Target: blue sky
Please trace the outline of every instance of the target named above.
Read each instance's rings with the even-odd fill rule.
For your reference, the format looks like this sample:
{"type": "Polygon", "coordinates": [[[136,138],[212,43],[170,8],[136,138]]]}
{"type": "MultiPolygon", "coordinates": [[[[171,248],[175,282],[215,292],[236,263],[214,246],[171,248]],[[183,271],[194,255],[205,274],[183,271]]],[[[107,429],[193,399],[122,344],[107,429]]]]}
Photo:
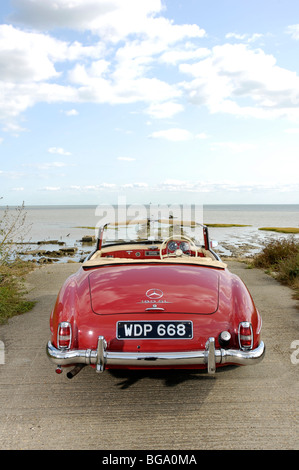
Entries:
{"type": "Polygon", "coordinates": [[[1,0],[0,11],[0,194],[4,205],[24,204],[116,204],[120,196],[130,203],[176,204],[181,203],[205,204],[299,203],[299,2],[295,0],[179,0],[1,0]]]}

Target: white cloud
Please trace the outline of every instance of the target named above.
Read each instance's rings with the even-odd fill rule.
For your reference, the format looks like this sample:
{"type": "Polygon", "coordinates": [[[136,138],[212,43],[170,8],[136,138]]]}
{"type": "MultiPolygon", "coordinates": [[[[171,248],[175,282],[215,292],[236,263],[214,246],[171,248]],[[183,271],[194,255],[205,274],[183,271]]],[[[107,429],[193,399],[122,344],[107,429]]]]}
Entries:
{"type": "Polygon", "coordinates": [[[162,0],[108,0],[56,0],[55,2],[35,0],[28,2],[21,0],[12,0],[17,11],[11,15],[11,19],[15,22],[39,29],[68,28],[84,31],[88,30],[113,42],[117,42],[131,34],[141,34],[151,38],[159,38],[171,43],[186,37],[201,37],[205,35],[205,31],[201,29],[196,25],[174,25],[172,21],[157,15],[163,11],[162,0]]]}
{"type": "MultiPolygon", "coordinates": [[[[21,165],[26,168],[36,169],[41,171],[45,171],[47,172],[54,169],[58,169],[66,167],[71,165],[64,162],[56,161],[52,162],[48,162],[28,163],[21,165]]],[[[35,173],[33,175],[29,173],[28,172],[26,176],[36,176],[35,173]]]]}
{"type": "MultiPolygon", "coordinates": [[[[20,132],[23,132],[27,130],[25,128],[20,126],[19,124],[15,122],[11,122],[8,120],[6,124],[3,128],[3,131],[6,132],[10,133],[15,136],[18,136],[20,132]]],[[[5,109],[3,114],[5,115],[5,109]]],[[[1,110],[0,112],[0,117],[1,115],[1,110]]]]}
{"type": "Polygon", "coordinates": [[[24,178],[25,175],[24,172],[20,171],[6,171],[0,170],[0,174],[1,176],[5,176],[5,178],[15,179],[24,178]]]}
{"type": "Polygon", "coordinates": [[[234,39],[241,40],[245,40],[247,38],[247,34],[230,33],[227,33],[225,36],[225,38],[229,39],[233,38],[234,39]]]}
{"type": "MultiPolygon", "coordinates": [[[[0,119],[8,130],[19,125],[15,122],[22,113],[39,102],[53,103],[98,103],[121,104],[144,103],[144,113],[156,119],[170,119],[185,109],[184,98],[193,104],[207,107],[211,113],[224,113],[242,117],[299,119],[299,78],[296,73],[278,66],[274,57],[260,49],[252,49],[252,42],[261,37],[259,33],[251,34],[227,33],[227,39],[246,41],[248,44],[223,44],[209,49],[198,46],[198,41],[206,35],[205,31],[196,24],[177,24],[163,16],[163,0],[55,0],[55,2],[35,0],[12,0],[15,11],[11,16],[11,20],[27,27],[23,30],[10,25],[0,25],[0,119]],[[39,31],[44,30],[50,31],[59,28],[67,28],[93,34],[80,36],[85,43],[64,41],[39,31]],[[177,72],[184,74],[185,80],[178,83],[177,72]],[[173,70],[171,80],[164,69],[173,70]],[[157,74],[157,66],[163,67],[162,75],[157,74]]],[[[170,129],[164,136],[170,140],[187,140],[195,137],[183,131],[175,139],[170,129]]],[[[287,30],[295,39],[299,25],[291,25],[287,30]]],[[[64,113],[69,116],[75,116],[78,112],[73,108],[64,113]]],[[[164,137],[155,132],[152,137],[164,137]]]]}
{"type": "Polygon", "coordinates": [[[163,103],[151,103],[149,107],[145,110],[145,113],[149,115],[153,118],[159,119],[170,118],[184,110],[184,105],[173,102],[165,102],[163,103]]]}
{"type": "Polygon", "coordinates": [[[286,32],[288,34],[290,34],[293,39],[298,40],[299,40],[299,24],[295,24],[287,27],[286,32]]]}
{"type": "Polygon", "coordinates": [[[200,180],[196,181],[176,180],[169,179],[159,183],[154,187],[150,187],[151,191],[188,192],[200,193],[231,192],[239,193],[244,192],[248,193],[261,191],[264,192],[288,192],[299,191],[299,184],[282,183],[254,182],[251,181],[240,183],[233,181],[214,181],[200,180]]]}
{"type": "Polygon", "coordinates": [[[194,137],[197,139],[204,140],[209,138],[210,136],[204,132],[202,132],[198,134],[194,137]]]}
{"type": "Polygon", "coordinates": [[[149,137],[156,139],[160,138],[166,140],[175,142],[180,141],[185,141],[190,140],[193,138],[193,134],[187,130],[178,128],[172,128],[170,129],[158,131],[153,132],[149,137]]]}
{"type": "Polygon", "coordinates": [[[126,161],[131,162],[136,160],[135,158],[127,157],[117,157],[117,160],[122,161],[126,161]]]}
{"type": "Polygon", "coordinates": [[[78,86],[77,91],[77,100],[84,102],[91,102],[117,104],[132,103],[140,101],[147,102],[157,102],[164,101],[178,97],[181,93],[177,88],[164,81],[154,78],[148,78],[140,74],[129,64],[127,69],[124,65],[121,67],[116,66],[114,71],[110,70],[108,76],[108,62],[102,60],[92,64],[89,67],[79,64],[69,73],[69,77],[72,83],[78,86]]]}
{"type": "Polygon", "coordinates": [[[102,43],[97,42],[92,46],[84,46],[77,41],[71,43],[60,40],[43,33],[28,31],[23,31],[11,25],[3,24],[0,27],[0,55],[1,81],[17,83],[32,82],[38,82],[59,77],[61,73],[56,71],[55,66],[56,62],[72,61],[88,57],[94,58],[103,53],[104,47],[102,43]]]}
{"type": "Polygon", "coordinates": [[[299,134],[299,128],[289,128],[291,129],[286,129],[284,132],[288,134],[292,134],[295,135],[299,134]]]}
{"type": "Polygon", "coordinates": [[[16,8],[16,12],[10,16],[12,20],[38,29],[64,28],[68,28],[80,30],[90,30],[96,33],[106,34],[113,38],[125,35],[127,31],[132,31],[133,27],[137,31],[148,17],[160,12],[162,7],[160,0],[126,0],[126,2],[119,0],[56,0],[56,2],[35,0],[24,2],[24,0],[13,0],[13,3],[16,8]]]}
{"type": "Polygon", "coordinates": [[[71,154],[71,153],[67,151],[60,147],[52,147],[48,149],[48,152],[52,154],[57,154],[61,155],[70,156],[71,154]]]}
{"type": "Polygon", "coordinates": [[[56,71],[50,56],[55,56],[55,51],[59,51],[59,47],[60,41],[41,34],[24,32],[15,28],[10,25],[0,25],[0,45],[1,43],[0,57],[1,81],[17,83],[18,82],[37,82],[47,79],[56,77],[59,75],[56,71]]]}
{"type": "Polygon", "coordinates": [[[97,188],[106,189],[112,189],[116,188],[116,184],[114,183],[104,183],[106,182],[102,183],[99,187],[98,185],[97,188]]]}
{"type": "Polygon", "coordinates": [[[265,35],[259,33],[255,33],[251,35],[247,34],[229,33],[224,36],[228,39],[235,39],[239,41],[245,41],[249,43],[256,41],[258,39],[259,39],[265,35]]]}
{"type": "Polygon", "coordinates": [[[93,58],[103,50],[103,46],[98,43],[91,47],[84,47],[77,42],[70,43],[56,39],[46,34],[19,30],[11,25],[2,24],[0,28],[0,68],[1,72],[0,83],[0,120],[5,123],[5,130],[14,133],[23,130],[15,121],[20,114],[39,102],[78,102],[76,89],[66,85],[59,85],[58,81],[62,78],[62,72],[56,70],[56,62],[69,63],[69,61],[85,57],[93,58]],[[47,83],[50,79],[54,83],[47,83]]]}
{"type": "Polygon", "coordinates": [[[210,50],[206,48],[198,48],[194,49],[192,46],[184,45],[184,48],[172,48],[168,50],[161,55],[159,60],[167,64],[176,65],[180,62],[184,62],[186,61],[193,60],[192,61],[204,58],[210,55],[210,50]]]}
{"type": "Polygon", "coordinates": [[[43,188],[40,189],[47,191],[60,191],[61,189],[61,187],[53,186],[47,186],[43,188]]]}
{"type": "MultiPolygon", "coordinates": [[[[38,169],[45,170],[49,170],[53,168],[59,168],[66,167],[67,165],[66,163],[62,162],[47,162],[43,163],[40,163],[35,165],[38,169]]],[[[32,166],[34,166],[33,164],[32,166]]]]}
{"type": "Polygon", "coordinates": [[[120,186],[120,189],[146,189],[148,188],[148,184],[143,182],[136,182],[132,183],[127,183],[120,186]]]}
{"type": "Polygon", "coordinates": [[[255,33],[253,34],[250,36],[249,35],[247,42],[248,40],[248,43],[254,42],[259,39],[265,36],[263,35],[265,34],[255,33]]]}
{"type": "Polygon", "coordinates": [[[156,131],[149,135],[150,138],[159,139],[164,139],[166,140],[175,142],[180,141],[186,141],[194,139],[198,139],[202,140],[207,139],[210,137],[205,133],[203,132],[198,134],[194,134],[191,132],[185,129],[177,128],[172,128],[168,129],[159,131],[156,131]]]}
{"type": "MultiPolygon", "coordinates": [[[[100,184],[82,185],[71,185],[63,187],[59,186],[46,186],[39,189],[40,191],[59,192],[63,194],[67,192],[78,192],[82,194],[107,192],[118,193],[122,191],[138,191],[151,194],[156,193],[176,193],[213,194],[220,194],[223,196],[230,193],[237,194],[255,194],[292,193],[299,191],[299,183],[274,182],[270,183],[266,181],[257,182],[253,181],[238,182],[231,180],[189,180],[167,179],[166,180],[151,184],[142,181],[130,182],[122,184],[109,183],[105,182],[100,184]]],[[[22,187],[13,189],[16,191],[23,191],[22,187]]]]}
{"type": "Polygon", "coordinates": [[[78,191],[84,193],[91,192],[116,191],[135,189],[140,190],[145,190],[149,188],[148,183],[142,182],[136,182],[120,184],[111,183],[103,182],[104,183],[93,185],[71,185],[62,189],[66,191],[71,190],[78,191]]]}
{"type": "Polygon", "coordinates": [[[71,109],[71,110],[64,111],[64,114],[67,116],[76,116],[80,113],[75,109],[71,109]]]}
{"type": "Polygon", "coordinates": [[[211,113],[227,113],[245,117],[268,118],[287,117],[291,119],[299,118],[299,78],[296,73],[278,66],[275,57],[259,49],[252,50],[245,44],[227,44],[220,46],[215,46],[210,57],[194,64],[180,64],[180,71],[190,76],[192,80],[181,83],[187,94],[190,101],[194,104],[207,106],[211,113]]]}
{"type": "Polygon", "coordinates": [[[253,150],[257,147],[255,145],[250,143],[230,142],[220,142],[216,143],[211,144],[211,150],[213,150],[224,149],[234,153],[240,153],[252,150],[253,150]]]}
{"type": "MultiPolygon", "coordinates": [[[[32,29],[22,30],[10,25],[0,25],[0,67],[1,71],[0,94],[0,120],[13,123],[22,112],[40,102],[90,102],[116,104],[140,102],[159,104],[181,96],[181,92],[177,87],[147,73],[159,55],[169,52],[169,48],[184,40],[203,37],[206,32],[194,24],[177,25],[172,21],[162,16],[163,8],[161,0],[72,0],[56,0],[55,2],[34,0],[27,1],[13,0],[15,11],[9,18],[14,22],[32,29]],[[71,42],[62,41],[37,30],[51,30],[51,28],[69,28],[81,31],[89,31],[94,34],[95,42],[84,45],[77,41],[71,42]],[[70,68],[70,62],[81,60],[70,68]],[[126,40],[125,44],[116,45],[121,40],[126,40]]],[[[164,106],[164,110],[152,110],[151,113],[168,116],[178,111],[178,106],[171,108],[164,106]]],[[[192,55],[198,56],[198,52],[192,51],[192,55]]],[[[68,115],[75,115],[69,111],[68,115]]]]}

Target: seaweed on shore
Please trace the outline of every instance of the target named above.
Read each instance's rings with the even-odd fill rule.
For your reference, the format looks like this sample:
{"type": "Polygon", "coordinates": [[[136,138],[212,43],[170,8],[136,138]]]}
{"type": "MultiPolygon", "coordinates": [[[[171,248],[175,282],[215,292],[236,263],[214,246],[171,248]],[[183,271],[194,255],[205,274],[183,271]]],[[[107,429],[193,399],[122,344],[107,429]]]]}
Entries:
{"type": "Polygon", "coordinates": [[[238,227],[251,227],[251,225],[233,224],[214,223],[207,223],[203,225],[206,225],[208,227],[221,228],[238,227]]]}
{"type": "Polygon", "coordinates": [[[299,233],[299,227],[262,227],[258,229],[262,231],[271,231],[280,233],[284,233],[289,234],[287,233],[293,234],[295,234],[299,233]]]}

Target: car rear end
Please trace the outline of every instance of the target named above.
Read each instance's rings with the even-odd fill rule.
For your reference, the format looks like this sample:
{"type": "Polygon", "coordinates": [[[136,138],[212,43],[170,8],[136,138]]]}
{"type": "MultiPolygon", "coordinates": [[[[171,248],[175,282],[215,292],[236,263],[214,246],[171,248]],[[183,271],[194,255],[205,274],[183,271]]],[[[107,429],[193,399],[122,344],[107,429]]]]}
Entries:
{"type": "Polygon", "coordinates": [[[81,282],[81,294],[77,298],[76,309],[81,311],[80,315],[74,313],[71,320],[67,322],[60,318],[55,328],[57,332],[57,340],[48,344],[48,355],[57,366],[59,371],[65,366],[73,365],[77,368],[86,365],[90,365],[100,372],[106,369],[150,369],[163,368],[206,369],[210,373],[214,373],[216,368],[228,364],[255,364],[263,358],[265,350],[264,343],[260,341],[261,319],[246,288],[233,276],[225,270],[220,270],[203,267],[183,265],[179,266],[156,263],[156,265],[131,265],[109,266],[85,270],[85,280],[81,282]],[[87,288],[82,289],[84,282],[87,288]]]}

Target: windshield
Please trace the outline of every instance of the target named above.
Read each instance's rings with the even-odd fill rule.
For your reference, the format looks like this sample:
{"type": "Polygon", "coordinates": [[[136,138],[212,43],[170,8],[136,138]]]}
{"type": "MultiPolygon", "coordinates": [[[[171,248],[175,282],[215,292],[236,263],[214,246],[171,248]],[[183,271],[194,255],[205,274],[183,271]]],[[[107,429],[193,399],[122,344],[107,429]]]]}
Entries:
{"type": "Polygon", "coordinates": [[[148,219],[148,220],[122,222],[109,224],[104,227],[103,233],[102,246],[113,244],[130,243],[150,243],[161,242],[170,237],[179,237],[184,236],[190,238],[197,246],[204,246],[203,226],[193,221],[177,221],[172,219],[166,220],[152,220],[148,219]]]}

